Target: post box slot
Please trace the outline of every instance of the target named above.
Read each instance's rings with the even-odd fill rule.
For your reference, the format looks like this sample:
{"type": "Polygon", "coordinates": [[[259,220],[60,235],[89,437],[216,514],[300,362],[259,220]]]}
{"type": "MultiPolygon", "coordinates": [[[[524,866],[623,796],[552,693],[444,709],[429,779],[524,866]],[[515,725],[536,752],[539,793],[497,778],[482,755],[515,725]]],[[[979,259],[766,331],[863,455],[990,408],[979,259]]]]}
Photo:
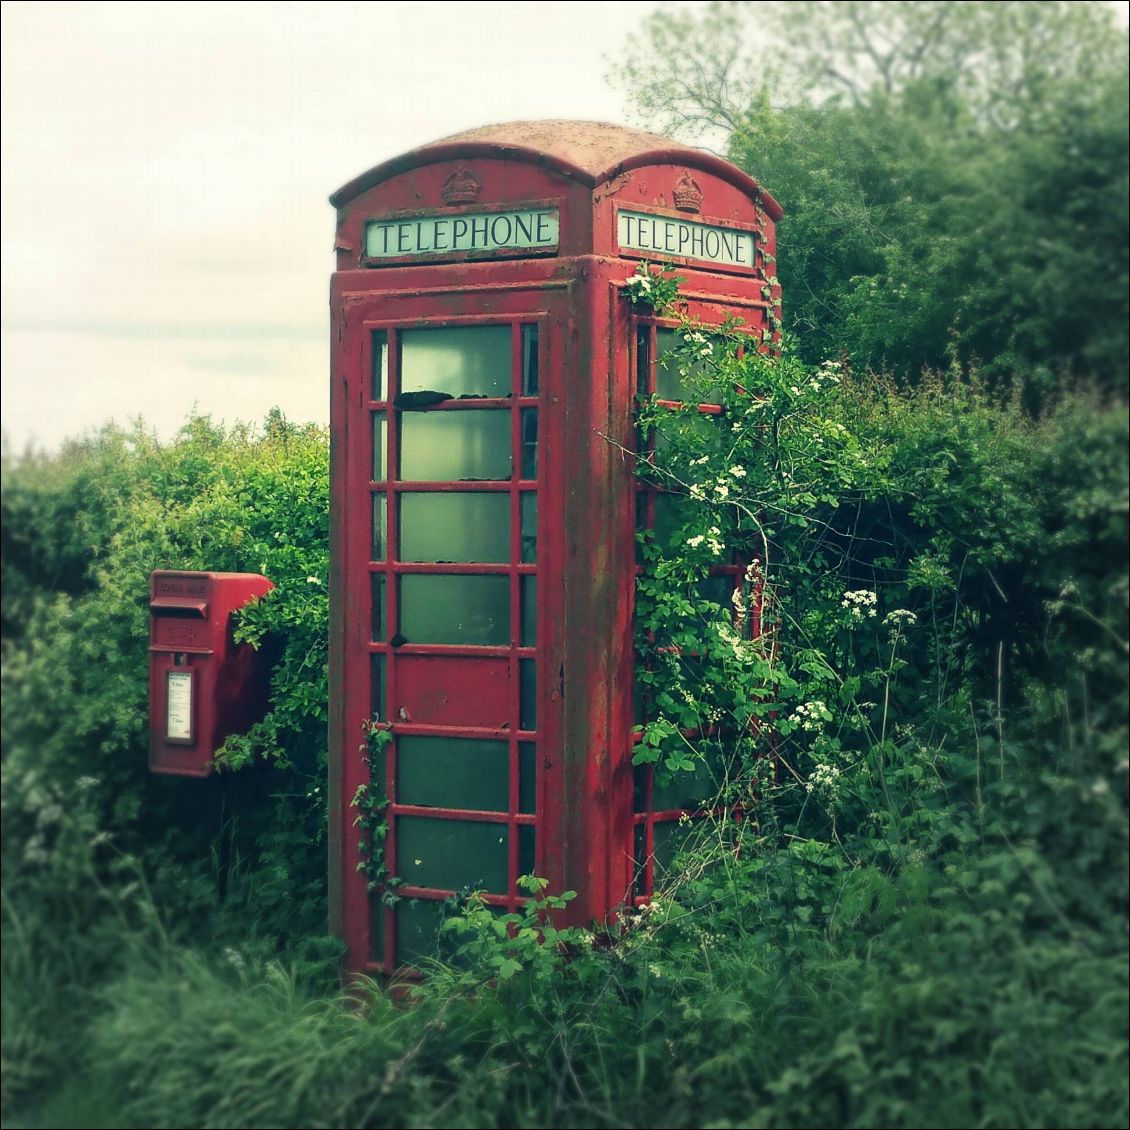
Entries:
{"type": "Polygon", "coordinates": [[[177,602],[161,599],[150,602],[150,610],[151,616],[156,618],[167,617],[192,617],[206,619],[208,615],[208,602],[177,602]]]}

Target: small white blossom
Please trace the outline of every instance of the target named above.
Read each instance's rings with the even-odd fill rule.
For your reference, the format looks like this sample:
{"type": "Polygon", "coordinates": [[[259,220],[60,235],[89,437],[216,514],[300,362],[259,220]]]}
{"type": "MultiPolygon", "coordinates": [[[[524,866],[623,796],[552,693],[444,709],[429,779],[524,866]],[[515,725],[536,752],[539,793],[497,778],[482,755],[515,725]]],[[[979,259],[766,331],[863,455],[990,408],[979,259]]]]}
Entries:
{"type": "Polygon", "coordinates": [[[818,763],[813,769],[804,786],[809,793],[815,793],[829,799],[835,799],[838,794],[842,772],[837,766],[827,763],[818,763]]]}
{"type": "Polygon", "coordinates": [[[870,590],[852,590],[844,593],[841,603],[841,607],[849,611],[853,620],[860,621],[866,618],[875,618],[876,612],[877,594],[870,590]]]}
{"type": "Polygon", "coordinates": [[[917,617],[915,613],[906,609],[895,609],[886,615],[883,620],[884,626],[897,626],[904,624],[909,627],[917,624],[917,617]]]}
{"type": "Polygon", "coordinates": [[[788,720],[804,730],[810,732],[818,732],[822,730],[825,722],[831,719],[831,714],[824,702],[820,700],[815,700],[811,702],[799,704],[792,713],[788,720]]]}
{"type": "Polygon", "coordinates": [[[745,468],[739,465],[734,465],[729,468],[729,472],[730,476],[736,479],[744,479],[747,473],[745,468]]]}

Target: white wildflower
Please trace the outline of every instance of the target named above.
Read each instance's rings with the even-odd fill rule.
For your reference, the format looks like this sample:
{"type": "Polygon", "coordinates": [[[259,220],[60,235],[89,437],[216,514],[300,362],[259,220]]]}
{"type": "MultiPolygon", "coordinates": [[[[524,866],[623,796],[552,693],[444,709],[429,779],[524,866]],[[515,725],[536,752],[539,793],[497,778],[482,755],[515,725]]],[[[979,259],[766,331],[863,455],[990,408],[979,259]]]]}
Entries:
{"type": "Polygon", "coordinates": [[[906,609],[894,609],[883,618],[883,626],[889,626],[896,627],[904,624],[909,627],[917,624],[917,617],[915,613],[906,609]]]}

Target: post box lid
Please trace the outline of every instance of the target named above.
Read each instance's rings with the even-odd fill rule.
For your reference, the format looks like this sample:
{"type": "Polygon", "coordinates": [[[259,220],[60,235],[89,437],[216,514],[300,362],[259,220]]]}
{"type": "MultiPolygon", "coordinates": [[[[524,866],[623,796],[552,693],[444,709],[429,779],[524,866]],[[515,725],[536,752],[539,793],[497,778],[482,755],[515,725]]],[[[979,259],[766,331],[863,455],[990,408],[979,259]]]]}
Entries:
{"type": "Polygon", "coordinates": [[[687,146],[660,135],[601,122],[565,120],[518,121],[484,126],[443,138],[382,163],[344,185],[329,198],[334,207],[342,207],[362,193],[394,175],[419,166],[452,159],[478,156],[521,161],[547,166],[592,187],[602,183],[643,164],[675,164],[703,169],[731,182],[758,199],[774,222],[782,216],[781,206],[748,175],[734,165],[700,149],[687,146]]]}

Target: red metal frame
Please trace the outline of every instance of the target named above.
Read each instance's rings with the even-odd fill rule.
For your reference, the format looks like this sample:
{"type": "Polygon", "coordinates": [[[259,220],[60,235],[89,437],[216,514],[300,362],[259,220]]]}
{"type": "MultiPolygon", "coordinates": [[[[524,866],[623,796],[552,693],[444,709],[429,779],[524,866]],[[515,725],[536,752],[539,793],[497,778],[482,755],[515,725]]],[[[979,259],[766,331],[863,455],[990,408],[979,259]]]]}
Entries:
{"type": "MultiPolygon", "coordinates": [[[[515,881],[524,865],[521,836],[536,835],[532,869],[554,889],[579,892],[562,917],[567,922],[602,921],[647,892],[636,873],[634,833],[677,813],[635,812],[631,754],[636,481],[634,475],[635,320],[621,291],[637,257],[616,254],[616,206],[661,211],[677,178],[691,168],[704,193],[702,221],[762,228],[761,252],[772,255],[778,207],[743,173],[715,159],[630,130],[534,122],[499,140],[485,132],[418,151],[373,170],[336,194],[338,271],[332,285],[331,491],[331,922],[347,943],[349,970],[394,973],[406,960],[395,933],[407,899],[432,907],[457,891],[411,883],[410,868],[398,856],[403,822],[423,819],[497,828],[506,840],[506,889],[487,892],[487,904],[512,911],[522,902],[515,881]],[[425,412],[508,411],[512,478],[470,482],[400,480],[399,336],[408,329],[507,325],[511,327],[509,396],[444,401],[425,412]],[[556,207],[561,221],[558,253],[469,261],[376,263],[363,257],[365,223],[400,214],[457,214],[442,204],[442,186],[469,167],[483,189],[478,208],[556,207]],[[506,562],[400,562],[398,512],[403,498],[419,492],[503,494],[509,498],[510,546],[506,562]],[[506,742],[509,781],[504,811],[407,804],[398,798],[397,743],[412,735],[506,742]],[[492,645],[413,643],[402,640],[398,588],[405,577],[437,575],[505,577],[509,587],[510,638],[492,645]],[[394,882],[371,896],[354,797],[372,784],[387,799],[383,861],[394,882]],[[537,479],[520,479],[523,412],[537,411],[537,479]],[[538,326],[538,394],[522,388],[523,327],[538,326]],[[537,560],[522,561],[521,497],[537,497],[537,560]],[[536,641],[522,640],[522,579],[537,578],[536,641]],[[536,670],[536,723],[522,728],[521,667],[532,662],[536,670]],[[521,803],[520,761],[531,742],[537,754],[534,812],[521,803]],[[374,334],[383,335],[388,369],[378,397],[371,386],[374,334]],[[368,730],[374,723],[392,733],[379,765],[368,766],[368,730]],[[372,553],[374,500],[384,500],[383,556],[372,553]],[[384,416],[384,471],[374,464],[374,418],[384,416]],[[373,668],[381,669],[379,717],[374,719],[373,668]],[[374,632],[373,591],[384,605],[374,632]]],[[[682,293],[691,314],[713,323],[738,314],[758,331],[776,300],[762,259],[756,276],[685,266],[682,293]]]]}

